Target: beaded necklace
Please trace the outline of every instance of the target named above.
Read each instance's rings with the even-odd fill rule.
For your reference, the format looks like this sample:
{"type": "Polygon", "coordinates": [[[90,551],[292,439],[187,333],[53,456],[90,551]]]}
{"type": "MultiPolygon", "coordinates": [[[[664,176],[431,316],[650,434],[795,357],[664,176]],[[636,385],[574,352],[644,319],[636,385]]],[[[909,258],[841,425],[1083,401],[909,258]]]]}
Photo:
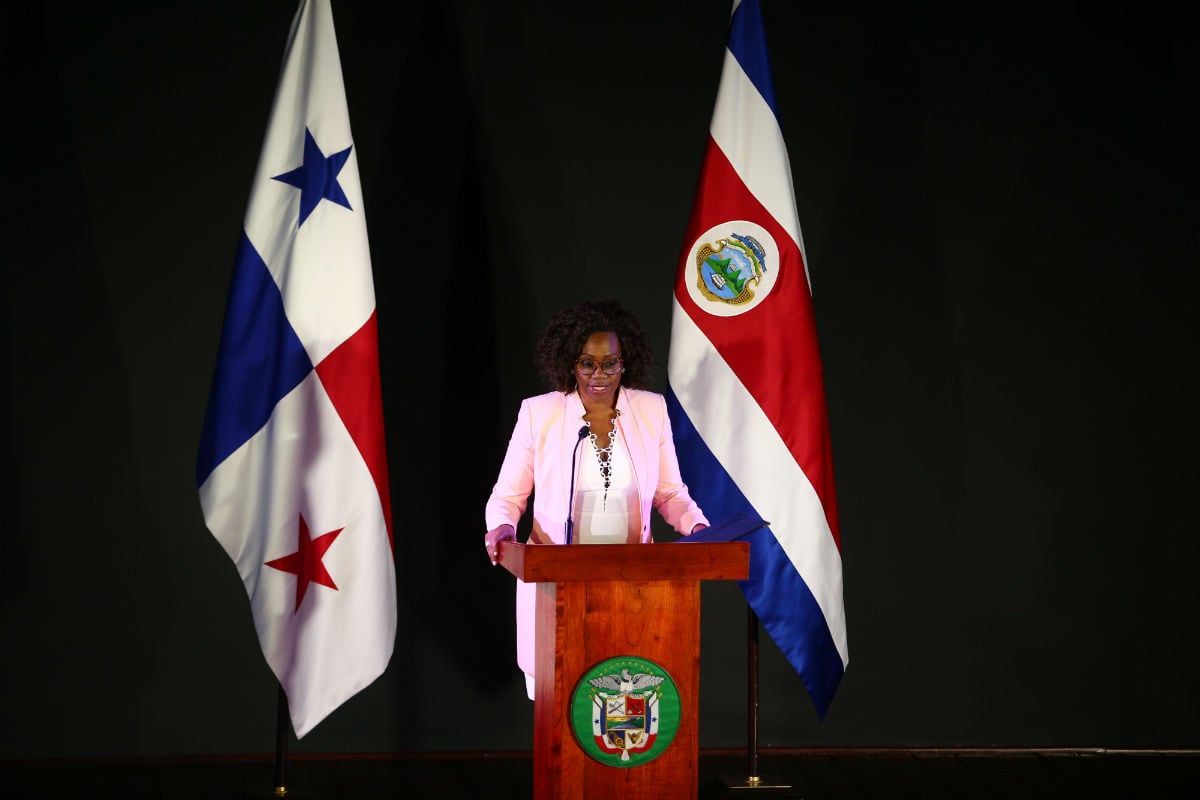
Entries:
{"type": "MultiPolygon", "coordinates": [[[[616,420],[621,414],[620,409],[614,409],[613,419],[613,427],[609,440],[609,444],[605,447],[600,447],[598,443],[598,437],[595,432],[589,432],[589,439],[596,454],[605,491],[604,498],[605,502],[607,498],[607,492],[611,484],[613,460],[613,453],[617,438],[616,420]]],[[[584,420],[590,431],[591,422],[584,420]]]]}

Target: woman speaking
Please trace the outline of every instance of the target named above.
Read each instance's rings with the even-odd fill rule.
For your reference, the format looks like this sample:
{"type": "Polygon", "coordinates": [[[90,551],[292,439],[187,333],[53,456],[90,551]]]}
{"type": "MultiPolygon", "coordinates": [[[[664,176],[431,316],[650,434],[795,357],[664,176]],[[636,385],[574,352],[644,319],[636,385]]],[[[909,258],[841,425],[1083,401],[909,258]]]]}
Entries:
{"type": "MultiPolygon", "coordinates": [[[[681,479],[664,397],[644,389],[654,362],[651,348],[638,320],[615,300],[584,302],[551,316],[537,344],[535,362],[553,391],[523,400],[499,475],[485,508],[487,554],[495,564],[500,541],[515,541],[515,531],[532,491],[535,496],[530,544],[599,543],[651,543],[650,514],[652,506],[675,530],[687,535],[709,524],[681,479]]],[[[534,698],[534,638],[535,586],[517,580],[517,664],[525,674],[528,696],[534,698]]]]}

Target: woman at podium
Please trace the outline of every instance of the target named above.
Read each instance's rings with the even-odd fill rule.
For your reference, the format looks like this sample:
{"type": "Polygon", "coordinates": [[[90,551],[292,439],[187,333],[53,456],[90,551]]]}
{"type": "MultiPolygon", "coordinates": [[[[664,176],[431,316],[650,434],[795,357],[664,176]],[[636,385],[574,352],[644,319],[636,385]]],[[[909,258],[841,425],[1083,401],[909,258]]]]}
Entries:
{"type": "MultiPolygon", "coordinates": [[[[485,507],[485,548],[494,565],[500,540],[516,540],[516,527],[526,508],[531,492],[534,496],[530,544],[614,543],[651,543],[650,514],[653,507],[675,529],[685,536],[709,524],[681,479],[664,396],[645,390],[654,361],[649,341],[636,317],[615,300],[587,301],[551,316],[536,346],[535,361],[551,392],[523,399],[498,478],[485,507]]],[[[534,698],[534,586],[517,580],[517,662],[526,677],[528,696],[534,698]]]]}

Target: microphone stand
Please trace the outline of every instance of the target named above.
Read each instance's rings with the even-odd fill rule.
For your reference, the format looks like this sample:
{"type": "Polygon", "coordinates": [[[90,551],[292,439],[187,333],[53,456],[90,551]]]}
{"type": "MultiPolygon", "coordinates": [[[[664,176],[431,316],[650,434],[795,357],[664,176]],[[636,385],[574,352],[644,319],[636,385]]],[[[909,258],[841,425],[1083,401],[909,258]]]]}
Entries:
{"type": "Polygon", "coordinates": [[[587,435],[589,431],[589,426],[585,424],[578,430],[577,439],[573,452],[571,464],[571,473],[569,497],[568,512],[567,518],[564,524],[564,540],[565,544],[569,545],[573,543],[572,535],[573,533],[573,506],[575,479],[578,449],[582,441],[587,435]]]}

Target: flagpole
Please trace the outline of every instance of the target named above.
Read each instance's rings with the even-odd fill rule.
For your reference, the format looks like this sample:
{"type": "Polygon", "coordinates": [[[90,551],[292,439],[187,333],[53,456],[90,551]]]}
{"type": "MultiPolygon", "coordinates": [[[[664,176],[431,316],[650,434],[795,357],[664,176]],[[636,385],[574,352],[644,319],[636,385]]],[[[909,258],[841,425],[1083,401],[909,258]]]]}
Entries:
{"type": "Polygon", "coordinates": [[[278,683],[276,722],[276,741],[272,787],[269,791],[249,791],[249,796],[256,798],[289,798],[289,800],[311,800],[315,796],[307,791],[301,791],[288,785],[288,763],[289,741],[292,731],[288,697],[282,683],[278,683]]]}
{"type": "Polygon", "coordinates": [[[747,662],[748,666],[747,693],[748,743],[746,776],[740,778],[722,774],[719,779],[725,791],[725,797],[795,797],[792,787],[777,777],[765,777],[760,775],[758,769],[759,656],[759,619],[753,608],[747,605],[748,616],[747,643],[747,662]]]}
{"type": "Polygon", "coordinates": [[[276,742],[274,784],[273,793],[275,797],[286,797],[288,793],[286,776],[287,768],[288,733],[290,724],[287,695],[281,683],[278,687],[276,730],[276,742]]]}
{"type": "Polygon", "coordinates": [[[754,609],[747,604],[748,618],[748,749],[747,783],[757,783],[761,781],[758,771],[758,752],[759,668],[759,621],[754,609]]]}

